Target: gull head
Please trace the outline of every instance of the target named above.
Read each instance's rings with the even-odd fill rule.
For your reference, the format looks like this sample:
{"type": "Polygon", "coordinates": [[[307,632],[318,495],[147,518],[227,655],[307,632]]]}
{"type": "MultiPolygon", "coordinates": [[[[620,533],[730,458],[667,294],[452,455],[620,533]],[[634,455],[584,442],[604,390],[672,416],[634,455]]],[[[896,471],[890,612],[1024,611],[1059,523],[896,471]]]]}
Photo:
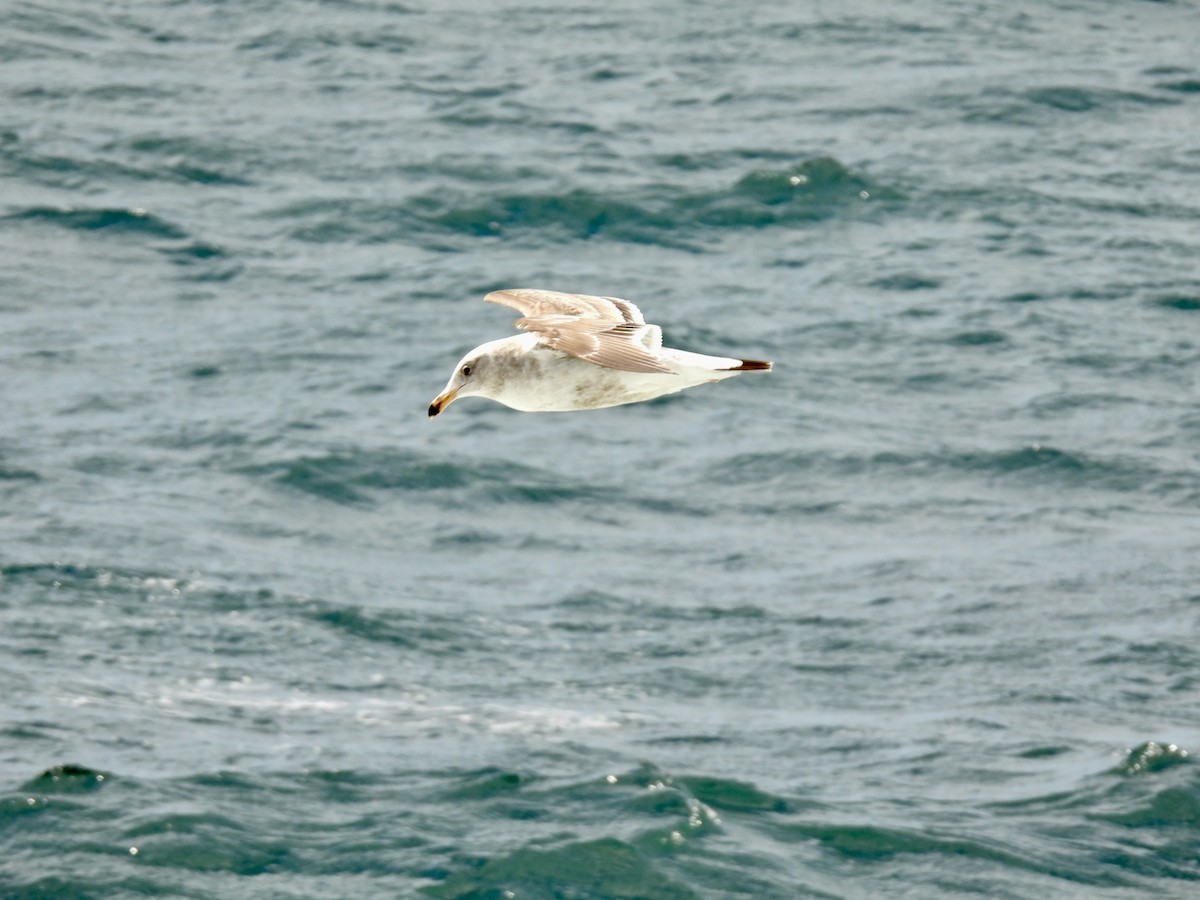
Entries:
{"type": "Polygon", "coordinates": [[[428,416],[432,418],[440,414],[458,397],[479,396],[493,399],[502,393],[506,377],[505,365],[518,349],[518,345],[525,336],[516,336],[483,344],[467,353],[457,364],[453,373],[442,392],[433,400],[428,409],[428,416]]]}
{"type": "Polygon", "coordinates": [[[428,409],[428,416],[432,418],[440,414],[458,397],[478,394],[481,381],[481,360],[478,355],[478,351],[473,351],[464,357],[457,365],[454,372],[443,391],[433,400],[428,409]]]}

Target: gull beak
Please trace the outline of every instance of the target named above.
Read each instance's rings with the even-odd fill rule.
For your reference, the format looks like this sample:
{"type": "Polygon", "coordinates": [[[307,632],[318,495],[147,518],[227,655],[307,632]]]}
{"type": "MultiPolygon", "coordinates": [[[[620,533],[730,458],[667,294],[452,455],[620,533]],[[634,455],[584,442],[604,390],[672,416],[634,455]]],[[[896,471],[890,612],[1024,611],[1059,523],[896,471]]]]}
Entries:
{"type": "Polygon", "coordinates": [[[440,414],[455,398],[460,388],[453,388],[455,389],[445,391],[434,399],[430,405],[428,411],[428,416],[431,418],[440,414]]]}

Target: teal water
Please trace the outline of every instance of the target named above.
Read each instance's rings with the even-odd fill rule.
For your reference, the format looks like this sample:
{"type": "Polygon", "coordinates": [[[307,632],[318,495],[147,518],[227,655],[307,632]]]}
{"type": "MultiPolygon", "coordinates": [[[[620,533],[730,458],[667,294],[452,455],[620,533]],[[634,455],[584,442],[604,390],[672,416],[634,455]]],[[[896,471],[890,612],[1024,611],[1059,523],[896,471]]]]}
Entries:
{"type": "Polygon", "coordinates": [[[1200,405],[1200,71],[1196,4],[1126,0],[990,7],[942,0],[897,4],[580,3],[93,2],[10,2],[0,32],[0,897],[860,898],[1193,896],[1200,880],[1200,405]],[[466,349],[510,332],[513,315],[480,299],[503,286],[621,295],[638,302],[674,347],[775,360],[777,370],[639,405],[579,414],[523,414],[471,399],[429,422],[424,411],[466,349]]]}

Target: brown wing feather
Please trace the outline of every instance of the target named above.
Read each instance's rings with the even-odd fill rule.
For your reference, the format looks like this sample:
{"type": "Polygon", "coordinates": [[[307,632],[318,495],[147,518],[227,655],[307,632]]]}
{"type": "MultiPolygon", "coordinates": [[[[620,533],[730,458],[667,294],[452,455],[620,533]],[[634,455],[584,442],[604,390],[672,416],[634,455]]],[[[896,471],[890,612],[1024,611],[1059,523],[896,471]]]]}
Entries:
{"type": "Polygon", "coordinates": [[[508,306],[517,310],[525,317],[533,319],[548,316],[570,316],[602,320],[614,324],[644,324],[644,318],[636,305],[620,298],[565,293],[533,289],[510,289],[492,292],[485,296],[485,301],[508,306]]]}
{"type": "Polygon", "coordinates": [[[517,328],[537,334],[547,346],[593,364],[626,372],[672,372],[670,368],[655,355],[644,340],[648,329],[653,329],[654,347],[661,347],[658,325],[647,325],[636,305],[615,296],[594,296],[587,294],[561,294],[555,290],[537,290],[522,288],[513,290],[496,290],[483,298],[489,302],[512,307],[523,316],[517,320],[517,328]]]}
{"type": "Polygon", "coordinates": [[[544,344],[562,352],[602,367],[624,371],[644,373],[668,373],[673,370],[666,365],[641,342],[639,335],[647,326],[627,323],[610,328],[600,321],[560,316],[553,316],[537,319],[522,318],[515,323],[521,329],[538,334],[544,344]]]}
{"type": "Polygon", "coordinates": [[[647,326],[638,307],[621,299],[526,289],[495,291],[485,296],[486,301],[511,306],[524,314],[516,323],[518,328],[538,335],[546,346],[602,367],[640,373],[668,373],[673,371],[654,354],[643,340],[647,327],[657,331],[657,326],[647,326]]]}

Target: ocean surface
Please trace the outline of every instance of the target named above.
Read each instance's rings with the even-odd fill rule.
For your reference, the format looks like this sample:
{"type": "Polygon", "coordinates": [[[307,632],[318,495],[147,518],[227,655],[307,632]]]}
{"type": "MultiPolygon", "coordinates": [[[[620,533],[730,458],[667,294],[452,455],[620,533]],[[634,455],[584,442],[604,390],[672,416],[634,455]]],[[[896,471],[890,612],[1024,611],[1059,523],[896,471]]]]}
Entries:
{"type": "Polygon", "coordinates": [[[1200,12],[1196,2],[637,2],[633,3],[5,0],[0,58],[0,898],[367,898],[1186,898],[1200,893],[1200,12]],[[515,313],[480,300],[506,286],[625,296],[685,350],[775,360],[776,368],[648,403],[587,413],[525,414],[470,398],[430,421],[425,410],[466,349],[512,332],[515,313]]]}

